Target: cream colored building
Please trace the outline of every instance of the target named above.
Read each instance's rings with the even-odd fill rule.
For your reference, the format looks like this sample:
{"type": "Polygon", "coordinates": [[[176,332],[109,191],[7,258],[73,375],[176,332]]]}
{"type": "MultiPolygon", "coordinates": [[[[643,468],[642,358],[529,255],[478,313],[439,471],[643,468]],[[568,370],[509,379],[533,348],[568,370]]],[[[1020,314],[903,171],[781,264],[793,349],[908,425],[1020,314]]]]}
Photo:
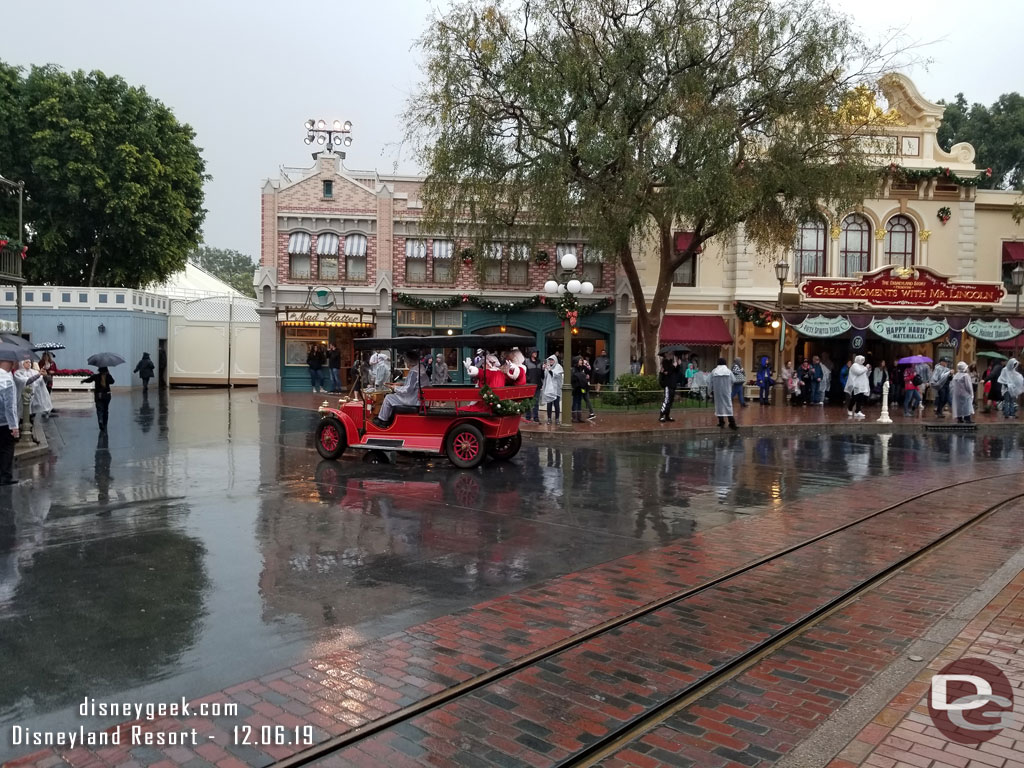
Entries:
{"type": "MultiPolygon", "coordinates": [[[[793,248],[785,253],[758,254],[741,227],[729,236],[714,240],[677,272],[660,340],[690,345],[706,369],[719,356],[740,356],[751,379],[761,356],[768,356],[777,370],[785,362],[824,352],[841,363],[859,351],[885,359],[916,353],[973,360],[978,345],[995,346],[996,338],[977,338],[964,326],[971,321],[983,320],[979,337],[1016,334],[1015,296],[1007,295],[1000,303],[948,304],[942,302],[930,307],[888,306],[855,301],[827,302],[800,296],[799,283],[808,277],[853,278],[878,271],[888,278],[891,267],[914,268],[906,277],[911,281],[928,270],[956,281],[1009,284],[1011,268],[1024,258],[1024,233],[1011,217],[1012,204],[1021,199],[1019,193],[976,189],[971,180],[987,171],[975,165],[975,148],[962,142],[945,153],[936,140],[944,107],[927,101],[908,78],[898,75],[887,78],[882,88],[890,109],[899,115],[884,137],[871,137],[884,143],[888,159],[909,173],[886,176],[879,195],[855,209],[803,223],[793,248]],[[926,342],[904,343],[881,337],[872,331],[870,322],[887,318],[908,324],[925,318],[948,323],[950,331],[926,342]],[[835,336],[807,336],[794,329],[818,314],[851,322],[851,328],[835,336]],[[786,324],[776,314],[781,292],[774,265],[781,260],[791,265],[783,293],[786,324]],[[739,317],[734,303],[741,302],[745,315],[757,317],[761,327],[739,317]],[[722,344],[719,337],[732,337],[722,344]]],[[[642,275],[648,297],[653,296],[658,266],[656,249],[643,247],[642,275]]]]}

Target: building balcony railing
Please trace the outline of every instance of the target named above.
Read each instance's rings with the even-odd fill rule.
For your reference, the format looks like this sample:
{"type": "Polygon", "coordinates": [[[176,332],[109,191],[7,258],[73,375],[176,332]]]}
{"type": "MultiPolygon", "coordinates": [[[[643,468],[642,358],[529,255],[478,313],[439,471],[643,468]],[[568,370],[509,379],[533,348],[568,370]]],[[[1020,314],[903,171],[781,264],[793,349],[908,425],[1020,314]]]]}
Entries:
{"type": "Polygon", "coordinates": [[[21,254],[13,249],[8,248],[0,249],[0,283],[9,284],[24,283],[24,278],[22,272],[22,261],[21,254]]]}

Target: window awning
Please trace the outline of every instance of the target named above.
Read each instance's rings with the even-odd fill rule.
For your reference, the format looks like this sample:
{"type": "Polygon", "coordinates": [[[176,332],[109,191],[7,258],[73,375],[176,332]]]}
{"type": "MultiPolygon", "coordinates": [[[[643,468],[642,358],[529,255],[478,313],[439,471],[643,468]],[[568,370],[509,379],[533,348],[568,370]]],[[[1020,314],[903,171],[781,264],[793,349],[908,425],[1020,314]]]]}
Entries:
{"type": "MultiPolygon", "coordinates": [[[[677,231],[674,236],[674,250],[678,253],[686,251],[692,243],[695,237],[695,232],[677,231]]],[[[702,246],[695,249],[698,254],[703,251],[702,246]]]]}
{"type": "Polygon", "coordinates": [[[1024,262],[1024,242],[1002,242],[1002,263],[1024,262]]]}
{"type": "Polygon", "coordinates": [[[731,344],[733,340],[722,317],[710,315],[666,315],[663,320],[660,335],[660,344],[683,344],[695,346],[719,346],[731,344]]]}

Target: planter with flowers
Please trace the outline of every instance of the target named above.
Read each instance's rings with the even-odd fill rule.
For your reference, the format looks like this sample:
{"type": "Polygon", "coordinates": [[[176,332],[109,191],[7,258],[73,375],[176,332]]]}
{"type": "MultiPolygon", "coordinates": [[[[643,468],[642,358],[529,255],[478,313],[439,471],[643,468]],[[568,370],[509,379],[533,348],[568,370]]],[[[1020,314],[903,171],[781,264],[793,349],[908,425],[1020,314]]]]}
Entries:
{"type": "Polygon", "coordinates": [[[95,371],[88,369],[58,369],[54,372],[52,389],[56,390],[69,391],[89,391],[93,389],[93,384],[81,384],[82,379],[92,375],[95,371]]]}

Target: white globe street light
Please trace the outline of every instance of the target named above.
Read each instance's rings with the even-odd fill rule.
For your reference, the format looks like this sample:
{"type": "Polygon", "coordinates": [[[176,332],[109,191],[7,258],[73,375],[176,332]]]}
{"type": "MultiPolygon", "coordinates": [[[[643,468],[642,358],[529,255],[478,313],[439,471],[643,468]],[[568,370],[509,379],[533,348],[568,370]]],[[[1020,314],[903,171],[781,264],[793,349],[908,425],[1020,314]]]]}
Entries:
{"type": "Polygon", "coordinates": [[[557,291],[559,295],[564,295],[566,292],[566,285],[562,284],[559,284],[558,287],[557,291]]]}
{"type": "Polygon", "coordinates": [[[584,295],[591,295],[594,291],[594,285],[588,281],[583,281],[581,288],[581,293],[584,295]]]}
{"type": "Polygon", "coordinates": [[[576,256],[572,253],[566,253],[561,258],[560,263],[563,270],[570,271],[574,270],[578,264],[576,256]]]}
{"type": "Polygon", "coordinates": [[[567,290],[572,294],[577,294],[581,292],[582,286],[581,282],[577,279],[570,279],[567,284],[567,290]]]}
{"type": "Polygon", "coordinates": [[[548,280],[544,285],[544,291],[549,294],[558,294],[558,283],[554,280],[548,280]]]}

